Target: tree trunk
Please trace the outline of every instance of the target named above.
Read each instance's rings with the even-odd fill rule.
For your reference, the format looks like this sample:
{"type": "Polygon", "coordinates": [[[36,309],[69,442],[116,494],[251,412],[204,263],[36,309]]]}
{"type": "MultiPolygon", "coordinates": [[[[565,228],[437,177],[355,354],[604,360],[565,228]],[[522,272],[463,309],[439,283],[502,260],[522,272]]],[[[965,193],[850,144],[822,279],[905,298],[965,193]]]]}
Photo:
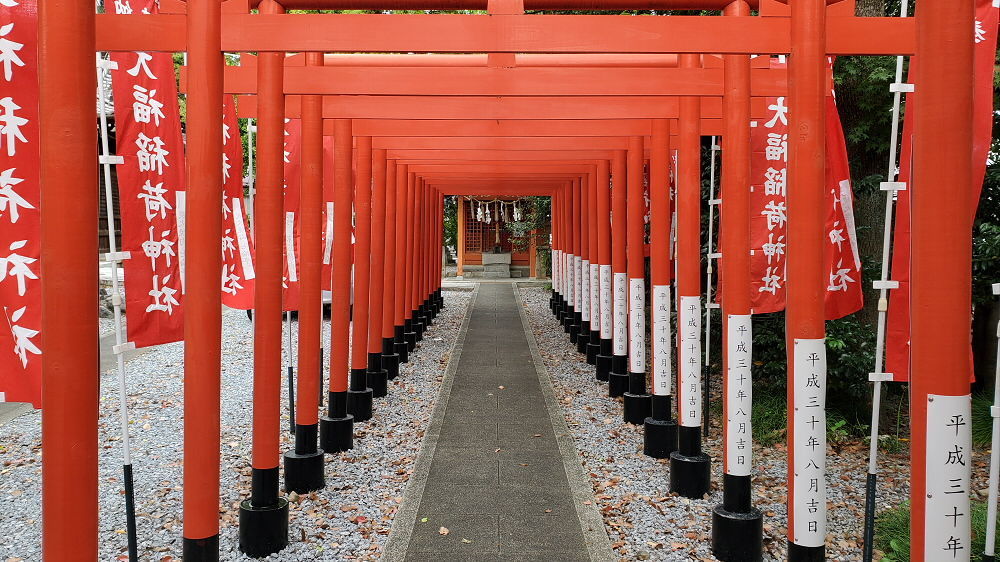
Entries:
{"type": "MultiPolygon", "coordinates": [[[[885,176],[888,164],[881,151],[865,150],[865,145],[853,146],[849,144],[848,149],[855,188],[856,202],[854,209],[858,240],[858,247],[864,269],[877,275],[880,270],[884,225],[885,193],[871,187],[872,181],[863,182],[868,186],[858,190],[860,181],[873,176],[885,176]]],[[[845,132],[849,132],[862,119],[867,119],[866,96],[863,91],[859,91],[848,82],[838,88],[837,99],[845,132]]],[[[863,284],[865,307],[856,314],[858,319],[874,327],[877,321],[878,292],[872,288],[870,275],[863,284]]],[[[857,0],[855,12],[858,17],[880,17],[886,14],[886,0],[857,0]]],[[[884,135],[890,134],[888,128],[884,135]]]]}

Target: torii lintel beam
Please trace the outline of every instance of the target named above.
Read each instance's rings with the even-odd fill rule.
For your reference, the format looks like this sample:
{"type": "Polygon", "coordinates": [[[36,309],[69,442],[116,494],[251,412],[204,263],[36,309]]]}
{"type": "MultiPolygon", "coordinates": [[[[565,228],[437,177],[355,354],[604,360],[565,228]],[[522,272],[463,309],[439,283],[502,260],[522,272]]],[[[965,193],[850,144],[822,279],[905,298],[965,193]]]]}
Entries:
{"type": "MultiPolygon", "coordinates": [[[[781,17],[743,17],[592,15],[442,15],[422,14],[289,14],[277,15],[225,13],[222,22],[222,50],[229,52],[279,51],[292,52],[326,52],[553,53],[669,53],[780,54],[790,53],[790,19],[781,17]]],[[[912,18],[827,17],[827,55],[912,55],[915,50],[915,24],[912,18]]],[[[184,14],[136,15],[97,14],[97,51],[187,51],[184,14]]]]}
{"type": "Polygon", "coordinates": [[[584,160],[612,159],[613,151],[607,150],[473,150],[388,150],[387,157],[402,163],[430,160],[437,161],[446,161],[492,160],[503,161],[511,160],[518,161],[543,161],[577,159],[584,160]]]}
{"type": "MultiPolygon", "coordinates": [[[[467,96],[723,96],[723,68],[598,68],[524,67],[424,67],[400,68],[366,67],[317,67],[285,66],[283,90],[286,94],[362,95],[467,96]]],[[[787,71],[783,69],[762,69],[751,71],[751,96],[787,96],[787,71]]],[[[254,65],[225,67],[225,92],[235,94],[255,94],[257,90],[257,72],[254,65]]],[[[182,72],[182,89],[186,87],[186,78],[182,72]]]]}
{"type": "Polygon", "coordinates": [[[498,137],[379,137],[373,139],[373,149],[402,150],[499,150],[503,151],[520,150],[538,150],[542,151],[557,150],[627,150],[628,141],[627,137],[594,137],[498,137]]]}
{"type": "Polygon", "coordinates": [[[495,188],[470,186],[464,187],[458,186],[438,187],[442,195],[465,195],[498,196],[516,197],[527,196],[550,196],[555,188],[538,188],[506,186],[499,186],[495,188]]]}
{"type": "MultiPolygon", "coordinates": [[[[598,1],[562,0],[529,0],[523,3],[526,10],[660,10],[668,9],[687,10],[721,10],[731,3],[731,0],[602,0],[598,1]]],[[[349,9],[402,10],[488,10],[488,0],[287,0],[283,5],[286,9],[314,9],[337,10],[349,9]]],[[[761,5],[760,0],[751,0],[747,3],[755,10],[761,5]]],[[[251,6],[256,7],[261,0],[251,0],[251,6]]],[[[835,4],[843,0],[827,0],[827,4],[835,4]]]]}
{"type": "MultiPolygon", "coordinates": [[[[476,119],[448,120],[418,119],[354,119],[352,123],[353,133],[358,136],[387,137],[545,137],[610,137],[649,136],[651,132],[651,121],[647,119],[565,120],[498,120],[476,119]]],[[[332,123],[327,134],[332,134],[332,123]]]]}
{"type": "MultiPolygon", "coordinates": [[[[499,120],[522,119],[536,120],[555,119],[585,120],[592,119],[677,118],[679,114],[678,97],[643,96],[627,97],[612,96],[600,97],[456,97],[384,96],[323,96],[323,117],[329,119],[337,118],[352,119],[495,119],[499,120]]],[[[710,97],[702,100],[702,117],[722,118],[722,98],[710,97]]],[[[257,109],[256,96],[240,96],[239,117],[256,117],[257,109]]],[[[300,118],[301,96],[286,96],[286,118],[300,118]]],[[[751,105],[751,117],[761,118],[766,115],[765,98],[753,98],[751,105]]]]}
{"type": "MultiPolygon", "coordinates": [[[[435,120],[403,119],[397,120],[353,119],[353,132],[355,136],[390,137],[425,137],[432,138],[451,137],[455,139],[466,137],[500,138],[517,137],[550,138],[557,137],[606,137],[651,136],[650,119],[602,119],[582,120],[564,119],[542,120],[485,120],[477,119],[435,120]]],[[[702,136],[721,135],[723,124],[721,118],[702,118],[700,132],[702,136]]],[[[324,124],[324,135],[331,136],[333,132],[333,124],[328,119],[324,124]]]]}

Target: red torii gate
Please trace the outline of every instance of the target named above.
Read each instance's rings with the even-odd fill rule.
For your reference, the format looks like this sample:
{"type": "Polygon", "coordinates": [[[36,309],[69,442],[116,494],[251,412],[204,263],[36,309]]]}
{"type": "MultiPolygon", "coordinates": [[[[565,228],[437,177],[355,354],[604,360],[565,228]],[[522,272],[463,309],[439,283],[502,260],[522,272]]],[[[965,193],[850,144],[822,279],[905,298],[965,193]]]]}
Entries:
{"type": "MultiPolygon", "coordinates": [[[[95,79],[89,68],[92,50],[187,50],[192,84],[188,105],[188,149],[190,169],[188,240],[217,240],[222,229],[219,214],[223,51],[330,51],[713,53],[740,56],[751,53],[790,53],[792,123],[789,207],[789,269],[788,322],[790,382],[803,373],[806,359],[796,349],[822,354],[823,323],[820,270],[814,261],[823,223],[815,216],[823,190],[822,119],[826,54],[918,54],[921,106],[916,110],[914,185],[954,185],[947,200],[913,197],[913,360],[913,553],[923,558],[928,484],[924,470],[933,445],[925,441],[929,400],[968,397],[968,377],[963,368],[967,353],[970,248],[968,219],[969,169],[953,165],[967,157],[971,142],[971,44],[964,40],[971,25],[971,1],[921,0],[915,21],[827,16],[825,0],[803,0],[793,3],[791,18],[733,18],[522,15],[517,7],[493,5],[492,15],[249,14],[247,3],[206,1],[192,0],[182,7],[187,12],[129,18],[93,14],[91,4],[77,0],[54,0],[40,5],[42,174],[45,419],[45,555],[61,560],[96,552],[96,345],[97,327],[87,301],[72,297],[80,291],[96,293],[93,228],[96,224],[96,179],[76,174],[97,160],[90,129],[95,79]]],[[[185,423],[208,436],[185,435],[185,551],[193,560],[217,557],[218,504],[219,294],[217,284],[221,262],[213,243],[188,251],[186,331],[185,423]]],[[[587,104],[608,103],[600,116],[663,117],[674,107],[671,101],[588,98],[550,101],[527,99],[496,102],[444,97],[427,107],[426,116],[497,116],[530,104],[538,118],[586,119],[587,104]]],[[[350,204],[350,114],[395,117],[394,100],[359,98],[354,110],[323,99],[313,103],[313,114],[338,116],[338,205],[350,204]]],[[[796,540],[808,532],[796,527],[794,456],[789,464],[789,526],[791,559],[816,559],[823,547],[796,540]]],[[[266,282],[257,287],[261,365],[272,355],[274,294],[266,282]]],[[[285,108],[261,107],[262,144],[270,156],[285,108]]],[[[260,89],[280,99],[281,60],[275,60],[260,89]]],[[[655,2],[657,7],[719,8],[728,2],[655,2]]],[[[261,259],[259,278],[280,281],[280,266],[261,259]]],[[[280,234],[280,225],[265,223],[258,232],[268,244],[280,234]]],[[[270,426],[272,408],[255,409],[255,426],[270,426]]],[[[280,182],[280,171],[272,165],[261,173],[261,184],[280,182]]],[[[264,458],[277,448],[275,438],[254,444],[264,458]]],[[[263,203],[281,205],[274,189],[262,190],[263,203]]],[[[273,2],[264,0],[261,12],[278,12],[273,2]]],[[[774,9],[778,3],[760,0],[760,10],[774,9]]],[[[344,242],[344,221],[338,220],[338,242],[344,242]]],[[[748,88],[734,84],[733,94],[748,95],[748,88]]],[[[330,7],[338,3],[308,2],[308,7],[330,7]]],[[[737,11],[746,14],[747,2],[736,2],[737,11]]],[[[338,286],[346,287],[341,266],[338,286]]],[[[788,439],[795,445],[795,423],[788,439]]]]}

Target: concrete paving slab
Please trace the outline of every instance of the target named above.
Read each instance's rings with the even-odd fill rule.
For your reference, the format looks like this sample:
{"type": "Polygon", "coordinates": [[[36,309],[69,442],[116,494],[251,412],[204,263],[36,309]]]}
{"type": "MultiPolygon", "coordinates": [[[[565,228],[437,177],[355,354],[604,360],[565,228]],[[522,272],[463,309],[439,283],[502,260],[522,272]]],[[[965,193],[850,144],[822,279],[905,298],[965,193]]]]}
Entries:
{"type": "Polygon", "coordinates": [[[385,550],[384,560],[568,561],[587,560],[605,562],[613,559],[605,532],[581,514],[578,499],[593,492],[569,467],[582,471],[556,403],[551,397],[551,382],[542,377],[533,339],[527,332],[514,286],[509,283],[480,283],[446,374],[441,396],[408,489],[385,550]],[[439,534],[440,527],[448,527],[447,535],[439,534]]]}

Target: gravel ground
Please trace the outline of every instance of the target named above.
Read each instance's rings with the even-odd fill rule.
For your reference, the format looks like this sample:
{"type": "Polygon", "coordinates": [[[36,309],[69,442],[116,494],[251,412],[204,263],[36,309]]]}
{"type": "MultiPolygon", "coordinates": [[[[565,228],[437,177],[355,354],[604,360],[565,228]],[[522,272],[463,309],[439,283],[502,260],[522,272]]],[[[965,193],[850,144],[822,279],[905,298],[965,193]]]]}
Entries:
{"type": "MultiPolygon", "coordinates": [[[[391,387],[389,397],[377,400],[374,420],[355,427],[355,450],[327,457],[327,487],[322,491],[291,499],[290,547],[267,560],[369,560],[379,558],[432,413],[449,357],[470,300],[470,292],[445,291],[446,307],[391,387]]],[[[182,523],[182,343],[160,346],[127,363],[129,403],[141,559],[167,561],[180,558],[182,523]]],[[[249,494],[252,399],[252,327],[244,311],[224,311],[223,369],[221,550],[223,560],[250,560],[238,553],[238,502],[249,494]]],[[[30,412],[0,427],[0,560],[41,560],[40,482],[41,478],[40,412],[30,412]]],[[[103,452],[100,462],[100,560],[118,560],[126,551],[118,404],[114,371],[102,375],[99,439],[103,452]]],[[[283,431],[283,451],[291,449],[291,438],[283,431]]]]}
{"type": "MultiPolygon", "coordinates": [[[[623,560],[716,560],[711,554],[711,509],[721,502],[721,431],[714,426],[705,451],[713,458],[713,490],[705,500],[690,500],[669,493],[668,464],[642,455],[643,429],[622,422],[621,399],[609,399],[604,385],[597,384],[593,369],[575,349],[548,308],[549,292],[538,288],[521,289],[530,324],[574,439],[582,462],[590,476],[612,545],[623,560]]],[[[828,451],[827,464],[828,516],[827,559],[832,560],[860,560],[868,450],[862,443],[849,443],[828,451]]],[[[754,505],[764,512],[765,560],[786,560],[786,448],[780,444],[768,448],[754,447],[755,470],[753,483],[754,505]]],[[[896,505],[909,499],[909,456],[880,454],[879,510],[896,505]]],[[[985,499],[987,470],[985,455],[974,463],[974,488],[985,499]]]]}

